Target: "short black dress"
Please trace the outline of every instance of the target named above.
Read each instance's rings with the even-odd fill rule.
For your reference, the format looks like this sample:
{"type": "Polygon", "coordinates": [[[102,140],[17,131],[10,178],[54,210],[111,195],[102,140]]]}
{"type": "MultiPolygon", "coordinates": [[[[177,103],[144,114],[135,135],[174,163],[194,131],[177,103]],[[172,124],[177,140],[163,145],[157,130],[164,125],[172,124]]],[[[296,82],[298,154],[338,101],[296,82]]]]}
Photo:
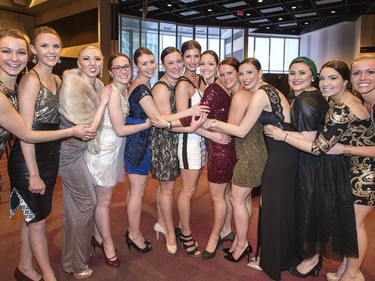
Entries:
{"type": "MultiPolygon", "coordinates": [[[[43,143],[35,144],[35,154],[40,176],[46,187],[44,195],[29,192],[29,173],[22,152],[20,141],[17,139],[12,147],[8,163],[8,171],[11,185],[10,206],[10,212],[12,216],[18,208],[22,208],[26,223],[36,222],[44,219],[50,214],[52,207],[52,197],[58,171],[59,164],[60,144],[59,140],[43,143]]],[[[56,82],[57,94],[53,93],[40,82],[40,90],[37,96],[35,108],[34,120],[32,127],[33,130],[58,130],[60,121],[58,110],[59,100],[58,92],[59,88],[57,81],[56,82]]]]}
{"type": "MultiPolygon", "coordinates": [[[[179,135],[175,133],[161,128],[153,127],[151,130],[151,142],[150,146],[151,150],[151,173],[153,178],[162,181],[173,181],[177,179],[180,174],[179,163],[177,152],[178,146],[178,141],[179,135]]],[[[161,84],[165,85],[168,89],[170,94],[170,98],[169,98],[171,109],[171,113],[176,113],[175,87],[168,84],[163,81],[158,81],[154,86],[161,84]]]]}
{"type": "MultiPolygon", "coordinates": [[[[298,177],[296,188],[296,220],[297,248],[299,256],[303,259],[311,257],[316,254],[325,254],[328,246],[340,256],[357,256],[357,247],[353,240],[353,228],[355,224],[354,209],[350,199],[349,166],[348,158],[342,155],[328,155],[317,156],[309,153],[301,152],[298,177]],[[345,200],[349,195],[349,206],[345,200]]],[[[329,109],[329,106],[320,91],[306,91],[297,96],[293,103],[291,116],[293,128],[297,131],[301,132],[306,131],[317,131],[319,135],[323,128],[325,123],[325,116],[329,109]]]]}

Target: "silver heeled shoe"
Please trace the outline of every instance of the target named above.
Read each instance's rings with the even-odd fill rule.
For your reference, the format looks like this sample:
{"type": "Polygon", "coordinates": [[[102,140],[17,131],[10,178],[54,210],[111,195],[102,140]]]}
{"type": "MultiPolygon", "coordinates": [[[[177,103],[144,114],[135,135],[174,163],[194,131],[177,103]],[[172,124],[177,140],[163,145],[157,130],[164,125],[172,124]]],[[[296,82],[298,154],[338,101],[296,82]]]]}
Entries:
{"type": "Polygon", "coordinates": [[[74,272],[73,274],[76,279],[82,279],[87,278],[91,276],[93,272],[93,270],[89,268],[87,268],[83,270],[78,272],[74,272]]]}
{"type": "Polygon", "coordinates": [[[167,232],[166,229],[165,229],[157,222],[156,224],[155,222],[154,229],[154,230],[156,234],[157,240],[159,240],[159,234],[163,234],[166,237],[167,232]]]}
{"type": "Polygon", "coordinates": [[[252,257],[250,263],[247,264],[248,267],[249,265],[249,267],[259,271],[263,271],[262,269],[259,265],[260,262],[260,258],[258,257],[252,257]]]}

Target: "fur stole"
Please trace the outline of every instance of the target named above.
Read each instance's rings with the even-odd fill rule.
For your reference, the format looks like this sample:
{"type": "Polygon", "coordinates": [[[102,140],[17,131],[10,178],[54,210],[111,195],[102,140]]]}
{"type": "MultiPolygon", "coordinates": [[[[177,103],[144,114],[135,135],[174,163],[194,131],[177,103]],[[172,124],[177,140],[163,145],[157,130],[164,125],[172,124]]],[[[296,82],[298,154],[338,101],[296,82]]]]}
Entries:
{"type": "Polygon", "coordinates": [[[59,94],[59,113],[70,122],[74,124],[89,124],[93,122],[96,111],[99,104],[101,91],[105,85],[97,78],[93,87],[81,77],[81,69],[73,69],[64,71],[62,80],[63,82],[59,94]]]}

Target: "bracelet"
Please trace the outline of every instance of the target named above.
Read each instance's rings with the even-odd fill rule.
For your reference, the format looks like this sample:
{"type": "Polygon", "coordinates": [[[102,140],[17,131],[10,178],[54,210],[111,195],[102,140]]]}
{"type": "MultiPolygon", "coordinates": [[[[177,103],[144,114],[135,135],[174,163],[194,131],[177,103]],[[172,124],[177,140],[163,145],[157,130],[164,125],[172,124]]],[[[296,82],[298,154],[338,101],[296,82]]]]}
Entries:
{"type": "Polygon", "coordinates": [[[287,136],[288,138],[288,133],[286,133],[286,134],[283,141],[286,142],[287,136]]]}
{"type": "Polygon", "coordinates": [[[351,155],[351,150],[352,146],[350,145],[344,145],[343,152],[343,154],[348,156],[351,155]]]}
{"type": "Polygon", "coordinates": [[[172,122],[170,121],[168,121],[167,126],[167,130],[171,130],[172,128],[172,122]]]}
{"type": "Polygon", "coordinates": [[[209,128],[210,131],[214,131],[215,129],[216,123],[216,119],[213,119],[211,122],[211,126],[209,128]]]}

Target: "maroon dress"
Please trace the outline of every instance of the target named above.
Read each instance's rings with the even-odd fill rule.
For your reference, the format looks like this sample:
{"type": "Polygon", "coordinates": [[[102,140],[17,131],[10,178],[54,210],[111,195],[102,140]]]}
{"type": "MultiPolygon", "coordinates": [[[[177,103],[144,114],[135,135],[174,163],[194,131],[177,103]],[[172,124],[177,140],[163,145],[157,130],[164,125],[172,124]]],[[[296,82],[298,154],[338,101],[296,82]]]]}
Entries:
{"type": "MultiPolygon", "coordinates": [[[[207,165],[208,177],[208,181],[215,183],[227,183],[231,181],[233,171],[236,161],[235,143],[233,137],[231,142],[227,144],[220,144],[215,142],[210,139],[206,138],[206,147],[208,155],[207,165]]],[[[213,83],[207,87],[201,100],[201,105],[206,105],[209,107],[210,111],[207,118],[215,119],[220,121],[227,122],[231,103],[231,98],[221,86],[216,83],[213,83]]]]}

